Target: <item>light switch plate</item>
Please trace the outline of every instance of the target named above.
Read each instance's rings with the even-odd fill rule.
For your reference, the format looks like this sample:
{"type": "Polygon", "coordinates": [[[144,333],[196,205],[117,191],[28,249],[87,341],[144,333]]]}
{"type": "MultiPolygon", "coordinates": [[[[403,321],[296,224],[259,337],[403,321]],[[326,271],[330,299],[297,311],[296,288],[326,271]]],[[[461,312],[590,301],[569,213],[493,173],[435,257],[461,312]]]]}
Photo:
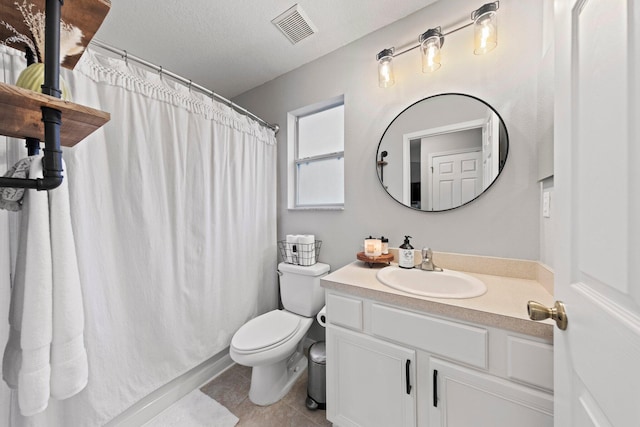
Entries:
{"type": "Polygon", "coordinates": [[[542,213],[544,218],[550,218],[550,192],[546,190],[543,194],[542,213]]]}

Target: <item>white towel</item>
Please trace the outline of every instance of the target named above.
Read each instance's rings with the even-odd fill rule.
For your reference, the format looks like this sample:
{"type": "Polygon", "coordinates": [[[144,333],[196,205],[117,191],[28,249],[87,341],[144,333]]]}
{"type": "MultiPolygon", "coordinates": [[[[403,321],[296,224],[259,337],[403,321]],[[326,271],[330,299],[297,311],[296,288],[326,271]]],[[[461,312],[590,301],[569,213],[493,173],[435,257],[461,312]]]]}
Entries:
{"type": "Polygon", "coordinates": [[[306,266],[310,266],[316,264],[315,253],[315,236],[310,234],[306,235],[298,235],[298,248],[300,255],[300,265],[306,266]]]}
{"type": "MultiPolygon", "coordinates": [[[[45,409],[50,395],[50,345],[52,337],[52,276],[48,205],[48,195],[45,191],[27,190],[24,195],[18,250],[10,311],[10,335],[3,361],[3,376],[8,385],[13,388],[18,388],[18,399],[22,415],[32,415],[45,409]]],[[[30,178],[42,177],[42,166],[41,161],[36,160],[31,163],[29,174],[30,178]]]]}
{"type": "MultiPolygon", "coordinates": [[[[84,345],[84,314],[80,280],[71,222],[67,179],[64,179],[60,186],[48,192],[52,263],[53,291],[53,335],[51,349],[51,396],[59,400],[73,396],[85,387],[88,381],[88,368],[86,351],[84,345]]],[[[65,165],[63,160],[63,170],[65,165]]]]}
{"type": "Polygon", "coordinates": [[[297,246],[299,235],[286,235],[286,242],[285,246],[286,246],[285,250],[286,258],[285,262],[292,264],[299,264],[298,250],[297,246]]]}
{"type": "MultiPolygon", "coordinates": [[[[0,189],[0,209],[3,209],[11,211],[18,211],[22,209],[22,200],[24,196],[25,188],[18,188],[6,187],[0,189]]],[[[33,156],[31,156],[20,160],[3,175],[4,177],[21,178],[27,178],[28,176],[30,166],[33,156]]]]}
{"type": "MultiPolygon", "coordinates": [[[[50,395],[59,399],[67,398],[81,390],[87,383],[87,362],[83,339],[84,320],[79,278],[69,214],[68,193],[65,180],[61,186],[49,192],[29,189],[24,194],[16,271],[13,285],[10,312],[10,335],[3,358],[3,377],[9,386],[18,389],[18,399],[21,413],[25,416],[33,415],[46,409],[50,395]]],[[[31,164],[29,178],[43,177],[41,156],[37,156],[31,164]]]]}

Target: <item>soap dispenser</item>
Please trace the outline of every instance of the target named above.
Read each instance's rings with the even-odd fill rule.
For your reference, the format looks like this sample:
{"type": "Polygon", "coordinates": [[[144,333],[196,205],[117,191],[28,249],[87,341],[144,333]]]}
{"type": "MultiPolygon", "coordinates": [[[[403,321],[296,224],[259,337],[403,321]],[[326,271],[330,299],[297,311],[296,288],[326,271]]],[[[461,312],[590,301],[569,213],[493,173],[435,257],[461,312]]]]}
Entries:
{"type": "Polygon", "coordinates": [[[414,268],[414,249],[409,240],[412,236],[405,236],[404,242],[399,248],[399,258],[398,263],[399,267],[404,268],[414,268]]]}

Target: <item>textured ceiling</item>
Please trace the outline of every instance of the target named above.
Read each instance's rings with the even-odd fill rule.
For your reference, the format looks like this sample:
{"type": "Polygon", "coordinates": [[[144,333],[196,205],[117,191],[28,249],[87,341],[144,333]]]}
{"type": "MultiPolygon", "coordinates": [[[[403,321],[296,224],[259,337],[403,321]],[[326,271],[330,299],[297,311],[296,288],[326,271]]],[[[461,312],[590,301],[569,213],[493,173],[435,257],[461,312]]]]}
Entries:
{"type": "Polygon", "coordinates": [[[248,90],[258,86],[431,4],[436,0],[298,0],[297,2],[317,28],[317,33],[293,45],[270,21],[295,4],[297,0],[112,0],[112,8],[95,37],[101,41],[163,67],[228,98],[232,98],[248,90]]]}

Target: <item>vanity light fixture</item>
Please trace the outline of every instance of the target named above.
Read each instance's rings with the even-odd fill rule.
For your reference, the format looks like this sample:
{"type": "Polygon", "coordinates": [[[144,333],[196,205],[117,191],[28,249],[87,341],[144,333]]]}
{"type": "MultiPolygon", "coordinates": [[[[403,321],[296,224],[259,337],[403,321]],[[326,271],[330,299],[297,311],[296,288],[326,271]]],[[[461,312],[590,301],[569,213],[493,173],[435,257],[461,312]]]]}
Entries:
{"type": "Polygon", "coordinates": [[[393,70],[393,57],[395,50],[394,46],[383,50],[376,55],[376,59],[378,62],[378,70],[379,86],[384,88],[392,86],[395,82],[393,70]]]}
{"type": "Polygon", "coordinates": [[[429,30],[419,36],[420,47],[422,59],[422,72],[424,73],[437,71],[441,66],[441,48],[444,42],[444,37],[441,31],[441,27],[437,27],[429,30]]]}
{"type": "Polygon", "coordinates": [[[485,4],[471,14],[471,18],[474,22],[474,54],[479,55],[484,54],[494,49],[497,45],[497,16],[496,12],[499,6],[498,2],[485,4]]]}
{"type": "Polygon", "coordinates": [[[384,88],[392,86],[395,82],[392,64],[393,58],[404,54],[419,47],[421,52],[422,62],[422,71],[425,73],[437,71],[441,66],[441,49],[444,43],[444,37],[472,25],[474,26],[474,54],[479,55],[484,54],[494,49],[497,45],[497,11],[499,7],[499,0],[485,4],[470,14],[472,22],[450,30],[446,33],[442,33],[441,27],[432,28],[421,34],[418,39],[418,44],[396,53],[394,47],[384,49],[375,56],[378,63],[378,74],[379,86],[384,88]]]}

